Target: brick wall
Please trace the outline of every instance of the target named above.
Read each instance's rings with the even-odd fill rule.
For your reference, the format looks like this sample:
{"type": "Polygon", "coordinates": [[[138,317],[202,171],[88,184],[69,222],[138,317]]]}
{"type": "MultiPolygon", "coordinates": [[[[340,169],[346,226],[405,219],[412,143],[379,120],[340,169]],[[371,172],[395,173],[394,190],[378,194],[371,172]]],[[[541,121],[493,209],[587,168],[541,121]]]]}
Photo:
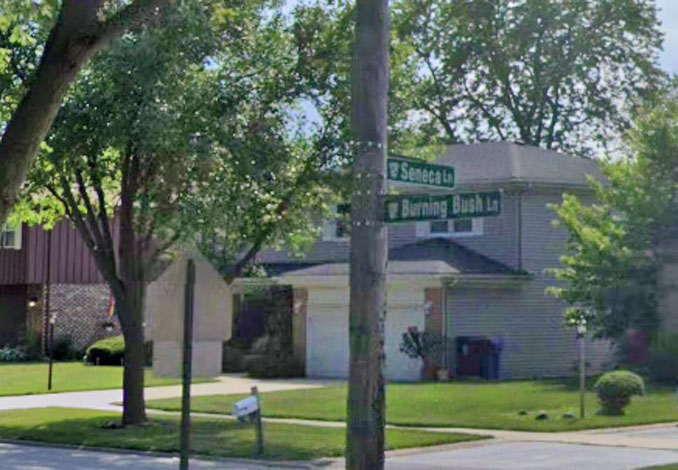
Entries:
{"type": "Polygon", "coordinates": [[[115,325],[111,332],[107,332],[104,327],[104,323],[109,320],[108,316],[110,293],[108,286],[104,284],[57,284],[51,286],[51,293],[50,308],[51,312],[56,314],[56,319],[54,336],[55,340],[64,336],[70,336],[76,349],[84,349],[96,341],[107,337],[120,335],[121,331],[116,317],[112,319],[115,325]]]}

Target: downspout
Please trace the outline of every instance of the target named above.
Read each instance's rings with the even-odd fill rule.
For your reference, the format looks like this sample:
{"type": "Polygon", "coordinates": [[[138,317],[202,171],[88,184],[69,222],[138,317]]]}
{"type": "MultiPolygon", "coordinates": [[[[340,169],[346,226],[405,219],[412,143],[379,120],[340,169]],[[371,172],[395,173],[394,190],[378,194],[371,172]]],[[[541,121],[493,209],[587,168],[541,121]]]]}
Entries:
{"type": "Polygon", "coordinates": [[[523,268],[522,243],[522,215],[523,217],[522,210],[522,195],[523,193],[521,189],[518,193],[518,221],[517,219],[518,229],[518,267],[521,271],[523,268]]]}

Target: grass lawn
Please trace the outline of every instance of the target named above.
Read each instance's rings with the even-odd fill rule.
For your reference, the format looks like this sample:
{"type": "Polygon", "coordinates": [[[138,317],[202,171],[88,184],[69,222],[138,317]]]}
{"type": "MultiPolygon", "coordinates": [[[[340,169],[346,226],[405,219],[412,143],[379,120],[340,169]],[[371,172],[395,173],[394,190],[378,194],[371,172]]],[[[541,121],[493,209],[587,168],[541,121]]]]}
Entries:
{"type": "MultiPolygon", "coordinates": [[[[53,393],[60,392],[93,390],[114,389],[122,387],[123,368],[119,366],[92,366],[79,362],[63,362],[54,364],[53,373],[53,393]]],[[[48,363],[19,363],[17,364],[0,364],[0,396],[21,395],[48,393],[47,386],[48,363]]],[[[170,385],[180,383],[176,378],[155,378],[150,370],[146,370],[145,380],[147,386],[170,385]]]]}
{"type": "MultiPolygon", "coordinates": [[[[0,413],[0,439],[24,440],[149,451],[176,452],[179,448],[179,418],[153,418],[152,425],[119,429],[104,429],[104,425],[111,422],[119,422],[120,414],[88,410],[53,408],[46,409],[14,410],[0,413]]],[[[265,452],[262,458],[276,460],[302,460],[343,455],[345,440],[345,430],[340,428],[322,428],[288,424],[264,423],[265,452]]],[[[192,431],[194,453],[211,456],[253,458],[255,429],[250,425],[222,419],[194,419],[192,431]]],[[[482,439],[483,437],[459,434],[433,433],[415,431],[387,430],[387,449],[428,446],[482,439]]]]}
{"type": "MultiPolygon", "coordinates": [[[[387,423],[402,425],[463,427],[539,431],[562,431],[674,421],[678,420],[675,397],[672,388],[655,388],[642,397],[635,397],[622,418],[596,415],[598,407],[595,395],[591,391],[587,395],[587,419],[565,419],[562,414],[571,413],[578,417],[579,392],[570,382],[561,380],[517,381],[495,383],[469,382],[406,384],[388,384],[387,389],[387,423]],[[547,412],[549,419],[541,421],[535,420],[535,416],[542,411],[547,412]],[[520,411],[528,413],[521,416],[520,411]]],[[[343,421],[346,413],[346,386],[317,389],[261,393],[263,416],[343,421]]],[[[208,413],[230,413],[233,403],[244,396],[218,395],[192,398],[193,410],[208,413]]],[[[149,407],[167,410],[177,410],[181,407],[178,399],[149,401],[149,407]]]]}
{"type": "Polygon", "coordinates": [[[678,463],[674,464],[671,464],[664,466],[646,467],[648,468],[640,469],[641,470],[678,470],[678,463]]]}

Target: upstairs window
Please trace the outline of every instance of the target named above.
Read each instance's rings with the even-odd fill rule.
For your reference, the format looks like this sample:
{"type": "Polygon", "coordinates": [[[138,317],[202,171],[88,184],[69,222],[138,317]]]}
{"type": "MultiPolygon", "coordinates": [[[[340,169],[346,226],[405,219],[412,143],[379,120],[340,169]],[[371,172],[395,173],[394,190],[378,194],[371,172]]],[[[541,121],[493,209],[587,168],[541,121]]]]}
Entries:
{"type": "Polygon", "coordinates": [[[0,249],[8,249],[21,250],[21,225],[19,224],[14,226],[10,225],[6,225],[2,227],[2,230],[0,230],[0,249]]]}
{"type": "Polygon", "coordinates": [[[439,220],[427,222],[417,222],[417,236],[423,238],[427,238],[444,237],[449,238],[479,236],[483,234],[483,219],[480,218],[476,219],[467,218],[465,219],[443,220],[439,220]]]}
{"type": "Polygon", "coordinates": [[[350,204],[340,204],[332,207],[330,211],[330,219],[324,223],[323,238],[324,241],[347,241],[350,237],[350,204]]]}

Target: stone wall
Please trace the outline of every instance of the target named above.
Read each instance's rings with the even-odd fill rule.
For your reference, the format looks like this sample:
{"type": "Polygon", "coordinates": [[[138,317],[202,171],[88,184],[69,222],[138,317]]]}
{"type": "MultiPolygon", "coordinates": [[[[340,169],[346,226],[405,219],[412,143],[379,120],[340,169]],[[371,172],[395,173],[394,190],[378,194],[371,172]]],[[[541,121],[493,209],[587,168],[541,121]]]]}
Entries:
{"type": "Polygon", "coordinates": [[[76,349],[85,349],[93,343],[101,339],[122,334],[116,316],[111,319],[115,325],[111,333],[105,330],[104,323],[109,320],[108,315],[110,300],[110,290],[106,284],[57,284],[51,286],[50,311],[56,315],[56,319],[54,336],[56,340],[65,336],[70,336],[76,349]]]}

